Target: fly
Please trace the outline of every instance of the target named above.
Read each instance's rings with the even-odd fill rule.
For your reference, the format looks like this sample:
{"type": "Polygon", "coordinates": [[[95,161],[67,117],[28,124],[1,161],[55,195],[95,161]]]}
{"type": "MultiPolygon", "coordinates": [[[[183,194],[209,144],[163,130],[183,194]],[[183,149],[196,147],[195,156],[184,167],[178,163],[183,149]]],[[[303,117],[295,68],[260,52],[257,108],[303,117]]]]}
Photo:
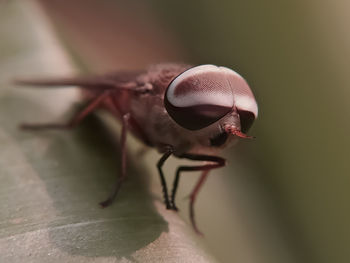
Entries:
{"type": "Polygon", "coordinates": [[[160,64],[149,67],[147,70],[135,72],[118,72],[113,74],[98,76],[45,80],[26,80],[18,81],[19,84],[39,86],[43,87],[54,86],[79,86],[82,90],[86,101],[82,111],[76,112],[68,122],[63,124],[54,123],[42,124],[24,124],[20,126],[24,129],[34,130],[49,129],[73,129],[91,113],[98,109],[105,109],[121,121],[122,127],[120,138],[121,144],[121,170],[113,191],[107,199],[99,204],[103,207],[107,207],[113,202],[126,176],[126,139],[129,132],[145,144],[158,150],[162,155],[157,164],[163,192],[164,203],[167,209],[178,210],[175,201],[176,194],[180,177],[183,172],[202,171],[201,175],[190,195],[190,218],[194,230],[199,234],[194,215],[194,204],[198,193],[206,179],[210,170],[225,166],[225,159],[216,155],[223,149],[231,145],[241,138],[253,138],[245,134],[258,116],[258,107],[253,94],[246,81],[238,74],[229,68],[210,65],[191,66],[180,64],[160,64]],[[199,165],[193,166],[178,166],[170,195],[162,169],[164,164],[171,155],[180,158],[203,162],[199,165]]]}

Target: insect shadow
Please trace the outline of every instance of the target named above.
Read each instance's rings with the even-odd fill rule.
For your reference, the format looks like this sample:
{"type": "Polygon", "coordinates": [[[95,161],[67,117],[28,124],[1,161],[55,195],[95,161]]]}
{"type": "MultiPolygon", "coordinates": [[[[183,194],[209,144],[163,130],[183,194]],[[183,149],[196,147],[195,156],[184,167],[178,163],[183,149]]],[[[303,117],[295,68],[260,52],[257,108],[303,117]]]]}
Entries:
{"type": "MultiPolygon", "coordinates": [[[[31,136],[44,139],[49,142],[44,155],[37,154],[34,149],[28,158],[44,184],[58,217],[48,223],[49,237],[52,244],[64,252],[74,255],[80,255],[90,257],[112,257],[132,259],[132,254],[156,240],[162,232],[168,231],[168,224],[155,209],[151,194],[147,190],[148,182],[141,164],[136,165],[129,161],[128,178],[119,194],[115,203],[107,208],[103,209],[97,204],[108,195],[119,172],[119,165],[118,136],[112,135],[98,117],[92,115],[85,120],[80,127],[71,131],[46,131],[26,132],[25,137],[31,136]]],[[[38,105],[28,105],[32,112],[43,112],[38,105]]]]}

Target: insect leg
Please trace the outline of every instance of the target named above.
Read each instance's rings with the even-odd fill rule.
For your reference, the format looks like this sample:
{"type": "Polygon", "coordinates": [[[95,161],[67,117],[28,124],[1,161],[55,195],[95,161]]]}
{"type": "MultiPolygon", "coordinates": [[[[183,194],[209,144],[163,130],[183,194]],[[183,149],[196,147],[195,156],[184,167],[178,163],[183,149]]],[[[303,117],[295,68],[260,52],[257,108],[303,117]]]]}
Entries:
{"type": "Polygon", "coordinates": [[[201,187],[204,183],[208,175],[210,170],[204,170],[201,175],[195,186],[190,195],[190,203],[189,207],[190,219],[192,225],[196,233],[202,235],[202,234],[198,228],[195,220],[194,205],[197,195],[201,187]]]}
{"type": "Polygon", "coordinates": [[[122,184],[126,177],[126,143],[128,127],[129,123],[130,115],[129,113],[122,115],[122,128],[120,140],[121,148],[121,170],[120,177],[118,177],[115,187],[111,195],[104,201],[99,203],[104,208],[108,206],[113,202],[119,191],[122,184]]]}
{"type": "Polygon", "coordinates": [[[165,162],[170,156],[173,152],[173,148],[171,147],[169,147],[162,157],[160,159],[157,164],[157,166],[159,173],[161,181],[164,198],[164,202],[166,206],[166,209],[171,209],[171,206],[169,200],[168,191],[166,183],[162,169],[162,167],[165,162]]]}
{"type": "Polygon", "coordinates": [[[194,217],[194,211],[193,207],[196,196],[200,188],[204,182],[207,175],[210,170],[221,167],[225,165],[225,159],[215,156],[200,155],[190,154],[184,154],[179,158],[184,158],[197,161],[203,161],[212,162],[212,165],[210,163],[198,166],[182,166],[178,167],[173,185],[171,197],[171,209],[177,210],[175,203],[175,198],[181,172],[186,171],[203,171],[202,175],[194,189],[191,194],[190,209],[190,214],[191,222],[196,232],[200,233],[196,225],[194,217]]]}
{"type": "Polygon", "coordinates": [[[210,170],[212,169],[221,167],[225,165],[225,159],[215,156],[200,155],[188,154],[184,154],[178,158],[184,158],[197,161],[204,161],[213,162],[213,164],[209,164],[197,166],[181,166],[177,169],[175,178],[173,183],[173,187],[172,191],[171,198],[172,209],[177,210],[176,206],[175,205],[175,197],[180,177],[181,172],[184,171],[197,171],[210,170]]]}
{"type": "Polygon", "coordinates": [[[34,130],[55,129],[71,129],[77,126],[84,118],[98,107],[109,95],[109,91],[105,91],[102,93],[94,99],[90,101],[84,109],[73,116],[73,118],[67,123],[59,124],[59,123],[37,124],[21,124],[20,127],[21,129],[30,130],[34,130]]]}

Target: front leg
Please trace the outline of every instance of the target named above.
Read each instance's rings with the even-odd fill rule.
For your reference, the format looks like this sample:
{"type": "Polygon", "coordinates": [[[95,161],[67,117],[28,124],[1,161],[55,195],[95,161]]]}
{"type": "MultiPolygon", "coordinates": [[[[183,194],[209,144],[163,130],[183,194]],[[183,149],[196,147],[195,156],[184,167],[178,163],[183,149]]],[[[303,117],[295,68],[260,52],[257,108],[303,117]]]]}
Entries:
{"type": "Polygon", "coordinates": [[[162,167],[167,159],[169,158],[172,153],[173,155],[174,150],[172,146],[167,146],[167,150],[166,151],[160,159],[157,164],[157,166],[159,173],[162,186],[163,194],[164,198],[164,202],[166,206],[166,209],[172,209],[172,207],[169,200],[168,191],[166,183],[162,169],[162,167]]]}
{"type": "Polygon", "coordinates": [[[198,161],[202,161],[211,162],[206,164],[197,166],[179,166],[177,170],[173,185],[172,193],[170,202],[171,204],[171,209],[177,210],[175,202],[175,198],[181,173],[181,172],[190,171],[203,171],[203,172],[198,182],[195,187],[190,196],[190,217],[192,225],[197,233],[201,234],[196,225],[194,214],[194,203],[197,195],[207,176],[209,171],[213,169],[225,166],[225,159],[217,156],[200,155],[192,154],[184,154],[178,158],[185,158],[191,160],[198,161]]]}

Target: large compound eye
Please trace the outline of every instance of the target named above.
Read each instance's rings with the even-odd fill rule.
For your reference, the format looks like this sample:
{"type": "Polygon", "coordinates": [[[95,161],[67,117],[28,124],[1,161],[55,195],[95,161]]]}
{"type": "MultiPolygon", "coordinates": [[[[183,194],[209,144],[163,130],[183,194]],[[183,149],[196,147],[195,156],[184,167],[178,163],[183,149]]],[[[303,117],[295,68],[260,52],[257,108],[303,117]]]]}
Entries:
{"type": "Polygon", "coordinates": [[[241,131],[244,133],[246,133],[252,125],[256,117],[255,117],[254,113],[250,112],[251,111],[237,110],[238,113],[240,117],[241,131]]]}
{"type": "Polygon", "coordinates": [[[233,91],[234,97],[234,105],[237,113],[239,114],[241,127],[241,132],[246,133],[249,129],[258,115],[258,107],[254,95],[245,80],[238,74],[232,70],[224,67],[220,67],[227,72],[228,80],[233,91]]]}
{"type": "Polygon", "coordinates": [[[196,130],[204,128],[217,121],[228,113],[232,111],[234,104],[234,94],[227,76],[227,70],[228,69],[211,65],[202,65],[190,69],[182,73],[171,82],[166,91],[164,100],[166,109],[173,120],[183,127],[190,130],[196,130]]]}

